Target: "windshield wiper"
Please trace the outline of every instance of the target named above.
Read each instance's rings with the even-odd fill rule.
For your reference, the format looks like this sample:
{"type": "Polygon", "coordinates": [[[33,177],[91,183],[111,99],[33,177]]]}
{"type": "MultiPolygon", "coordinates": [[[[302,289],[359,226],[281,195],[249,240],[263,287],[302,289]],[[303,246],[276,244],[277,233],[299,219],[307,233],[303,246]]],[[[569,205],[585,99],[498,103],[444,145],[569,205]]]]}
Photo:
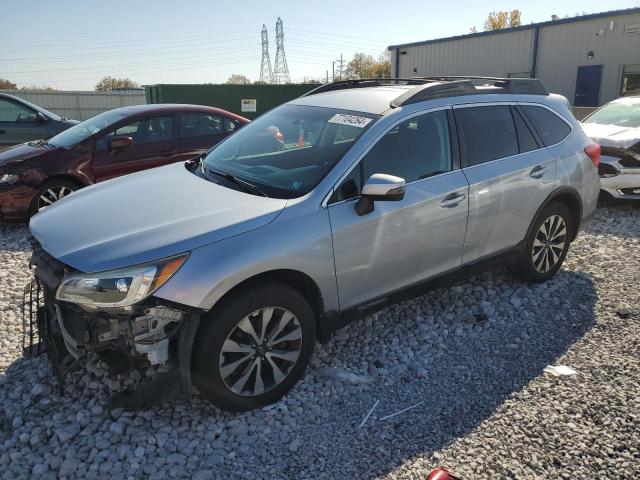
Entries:
{"type": "Polygon", "coordinates": [[[255,185],[240,178],[232,174],[216,170],[203,166],[203,171],[205,172],[205,176],[210,173],[230,181],[240,187],[246,192],[257,194],[261,195],[268,198],[265,192],[264,192],[255,185]]]}

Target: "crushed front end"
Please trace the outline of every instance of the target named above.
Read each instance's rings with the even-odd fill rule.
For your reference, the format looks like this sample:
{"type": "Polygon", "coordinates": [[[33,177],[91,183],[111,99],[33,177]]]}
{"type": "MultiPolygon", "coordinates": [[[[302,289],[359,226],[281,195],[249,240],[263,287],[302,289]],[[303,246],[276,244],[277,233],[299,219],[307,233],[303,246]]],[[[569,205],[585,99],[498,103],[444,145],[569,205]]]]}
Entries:
{"type": "Polygon", "coordinates": [[[35,269],[35,279],[26,286],[23,307],[24,321],[25,353],[35,354],[46,351],[61,386],[69,372],[81,366],[88,357],[96,355],[108,365],[112,373],[116,374],[147,365],[168,365],[169,374],[156,378],[153,385],[143,385],[136,391],[118,395],[112,399],[112,407],[122,406],[131,409],[143,408],[182,391],[190,392],[190,368],[191,344],[199,323],[199,313],[182,305],[174,305],[151,296],[133,305],[113,308],[98,308],[55,299],[56,292],[65,277],[74,270],[50,256],[34,241],[31,264],[35,269]]]}
{"type": "Polygon", "coordinates": [[[602,145],[601,150],[602,154],[599,169],[601,188],[615,198],[633,200],[640,200],[640,143],[628,148],[602,145]]]}

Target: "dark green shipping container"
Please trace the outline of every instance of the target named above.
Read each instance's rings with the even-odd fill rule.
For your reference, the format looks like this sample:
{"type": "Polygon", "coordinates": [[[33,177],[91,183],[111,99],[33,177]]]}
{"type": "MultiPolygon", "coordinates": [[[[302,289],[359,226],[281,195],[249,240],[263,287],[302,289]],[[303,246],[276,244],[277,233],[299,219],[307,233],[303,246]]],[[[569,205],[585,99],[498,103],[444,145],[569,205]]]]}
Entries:
{"type": "Polygon", "coordinates": [[[281,104],[298,97],[319,85],[313,84],[260,85],[201,84],[160,84],[158,85],[145,86],[146,98],[147,103],[178,103],[206,105],[221,108],[245,117],[253,119],[265,112],[281,104]]]}

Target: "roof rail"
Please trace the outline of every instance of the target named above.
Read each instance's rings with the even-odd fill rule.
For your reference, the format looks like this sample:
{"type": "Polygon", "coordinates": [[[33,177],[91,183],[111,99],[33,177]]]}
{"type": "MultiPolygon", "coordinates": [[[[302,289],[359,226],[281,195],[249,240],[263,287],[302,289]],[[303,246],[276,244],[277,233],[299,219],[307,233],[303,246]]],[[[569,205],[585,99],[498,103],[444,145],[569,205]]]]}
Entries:
{"type": "Polygon", "coordinates": [[[430,79],[414,78],[369,78],[367,79],[361,79],[339,80],[319,86],[305,93],[301,97],[338,90],[354,88],[361,88],[396,84],[405,85],[422,85],[434,81],[430,79]]]}
{"type": "Polygon", "coordinates": [[[523,78],[508,78],[481,76],[435,76],[433,77],[390,78],[378,78],[341,80],[319,86],[302,95],[302,97],[338,90],[389,85],[415,85],[413,89],[408,90],[390,103],[391,108],[396,108],[405,105],[433,99],[456,96],[488,94],[494,93],[505,94],[520,94],[549,95],[539,79],[523,78]]]}
{"type": "Polygon", "coordinates": [[[442,76],[440,77],[421,77],[419,78],[430,82],[415,87],[396,98],[391,103],[391,107],[397,107],[432,99],[455,96],[491,94],[495,93],[504,94],[518,94],[549,95],[539,79],[486,77],[474,76],[442,76]]]}

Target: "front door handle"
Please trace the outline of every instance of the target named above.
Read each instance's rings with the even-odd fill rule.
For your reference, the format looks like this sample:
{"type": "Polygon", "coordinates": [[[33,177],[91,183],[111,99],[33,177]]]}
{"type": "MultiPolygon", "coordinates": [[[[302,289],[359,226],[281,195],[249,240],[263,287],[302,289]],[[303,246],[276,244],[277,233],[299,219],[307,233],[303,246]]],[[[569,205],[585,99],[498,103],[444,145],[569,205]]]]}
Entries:
{"type": "Polygon", "coordinates": [[[543,177],[545,173],[546,168],[540,165],[537,165],[532,169],[530,173],[530,177],[537,179],[539,179],[543,177]]]}
{"type": "Polygon", "coordinates": [[[444,208],[452,208],[457,206],[466,199],[466,195],[458,193],[453,193],[444,198],[440,205],[444,208]]]}

